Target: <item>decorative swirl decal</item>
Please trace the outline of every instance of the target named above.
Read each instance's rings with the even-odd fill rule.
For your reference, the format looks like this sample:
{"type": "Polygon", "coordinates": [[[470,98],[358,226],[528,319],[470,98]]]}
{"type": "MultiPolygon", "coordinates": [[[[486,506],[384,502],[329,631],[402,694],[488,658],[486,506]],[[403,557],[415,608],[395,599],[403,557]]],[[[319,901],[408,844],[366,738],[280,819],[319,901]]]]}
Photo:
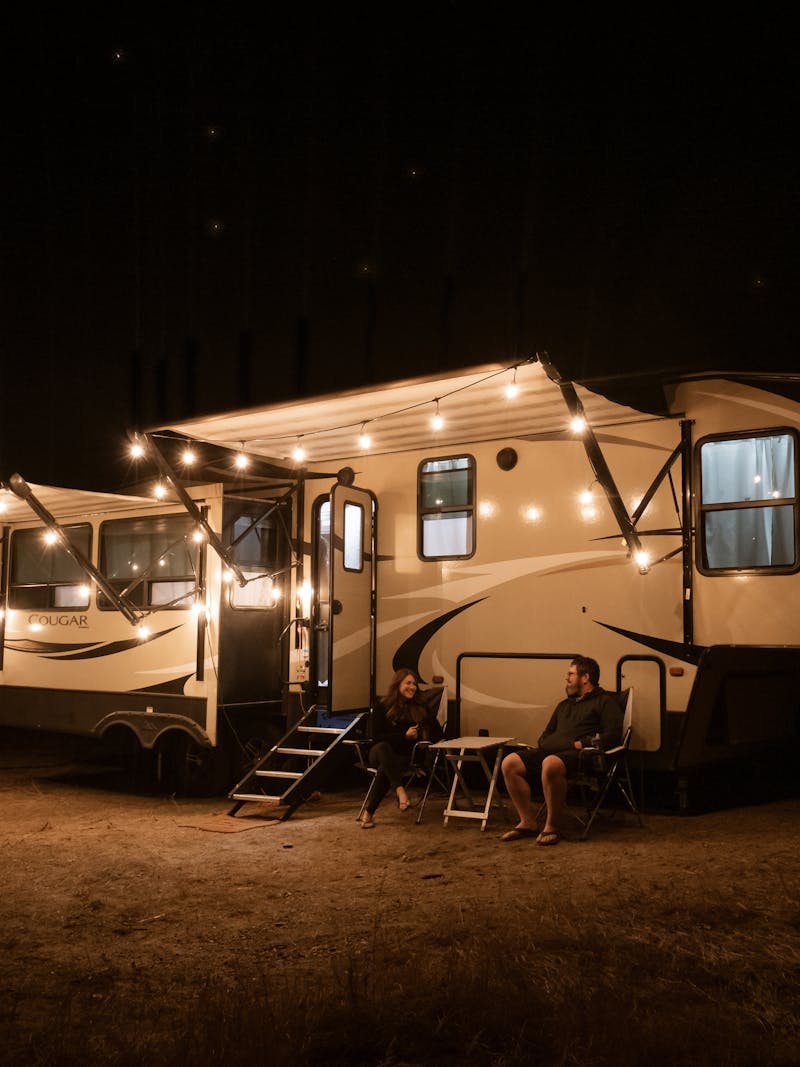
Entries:
{"type": "Polygon", "coordinates": [[[404,668],[412,669],[419,675],[419,660],[425,646],[435,633],[454,617],[464,611],[489,597],[481,597],[469,603],[456,608],[430,621],[410,635],[399,647],[393,656],[392,663],[393,670],[404,668]]]}
{"type": "Polygon", "coordinates": [[[701,657],[707,650],[707,646],[693,645],[657,638],[627,630],[613,625],[594,620],[597,624],[665,655],[698,666],[701,657]]]}
{"type": "Polygon", "coordinates": [[[167,635],[181,626],[175,626],[143,638],[136,637],[122,641],[81,645],[71,645],[33,641],[7,642],[6,648],[28,654],[34,654],[42,657],[61,661],[82,660],[108,656],[140,646],[167,635]]]}

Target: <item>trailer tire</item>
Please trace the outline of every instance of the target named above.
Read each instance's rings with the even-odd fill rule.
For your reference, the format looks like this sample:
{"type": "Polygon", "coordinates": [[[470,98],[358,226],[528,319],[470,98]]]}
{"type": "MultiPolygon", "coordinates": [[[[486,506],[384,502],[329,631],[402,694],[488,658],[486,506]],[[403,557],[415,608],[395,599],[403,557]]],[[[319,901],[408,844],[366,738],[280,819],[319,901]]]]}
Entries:
{"type": "Polygon", "coordinates": [[[159,768],[159,780],[161,788],[180,796],[207,796],[224,795],[231,783],[227,757],[221,749],[198,743],[193,737],[181,730],[170,730],[159,738],[156,745],[159,768]]]}

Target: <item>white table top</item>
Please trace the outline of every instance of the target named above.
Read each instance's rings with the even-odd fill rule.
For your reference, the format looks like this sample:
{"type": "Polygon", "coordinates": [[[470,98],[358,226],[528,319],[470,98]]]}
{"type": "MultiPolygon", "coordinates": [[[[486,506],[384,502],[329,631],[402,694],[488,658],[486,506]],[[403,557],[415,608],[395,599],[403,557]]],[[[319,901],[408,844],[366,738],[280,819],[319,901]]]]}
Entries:
{"type": "Polygon", "coordinates": [[[430,746],[431,748],[448,749],[471,749],[476,750],[501,745],[514,740],[514,738],[505,736],[501,737],[479,736],[465,736],[452,739],[447,739],[436,743],[430,746]]]}

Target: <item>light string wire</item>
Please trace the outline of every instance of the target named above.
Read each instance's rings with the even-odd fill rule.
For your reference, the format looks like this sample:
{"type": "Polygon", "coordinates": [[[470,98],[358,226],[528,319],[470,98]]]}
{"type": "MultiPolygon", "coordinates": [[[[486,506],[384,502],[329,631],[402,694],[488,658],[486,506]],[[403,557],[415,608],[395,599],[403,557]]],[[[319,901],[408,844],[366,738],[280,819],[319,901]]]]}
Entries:
{"type": "MultiPolygon", "coordinates": [[[[539,357],[535,355],[492,372],[477,380],[457,387],[437,396],[377,415],[365,420],[361,417],[338,425],[304,431],[300,436],[304,439],[371,425],[380,421],[396,417],[418,409],[438,404],[453,396],[483,384],[488,381],[510,372],[516,372],[519,367],[535,363],[539,357]]],[[[297,442],[299,434],[295,433],[269,437],[253,437],[241,442],[241,452],[245,444],[249,445],[280,444],[288,442],[297,442]]],[[[153,437],[166,438],[166,434],[153,433],[153,437]]]]}

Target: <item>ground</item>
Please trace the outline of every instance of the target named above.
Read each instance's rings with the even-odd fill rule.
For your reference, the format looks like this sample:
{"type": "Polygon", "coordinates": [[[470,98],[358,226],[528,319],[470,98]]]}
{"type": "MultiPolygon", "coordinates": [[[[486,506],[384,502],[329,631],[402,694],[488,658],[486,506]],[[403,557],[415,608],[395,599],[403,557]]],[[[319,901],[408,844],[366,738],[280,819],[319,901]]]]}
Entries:
{"type": "Polygon", "coordinates": [[[242,811],[235,832],[220,832],[228,802],[130,793],[52,750],[16,746],[4,733],[0,765],[0,948],[0,1062],[12,1064],[551,1064],[796,1064],[800,981],[800,800],[789,798],[692,817],[647,813],[643,830],[622,813],[599,824],[587,843],[569,839],[546,850],[529,840],[503,845],[498,836],[509,824],[499,811],[483,834],[474,822],[442,824],[442,799],[429,803],[422,825],[386,801],[372,831],[358,828],[359,782],[321,796],[284,822],[266,821],[252,804],[242,811]]]}

